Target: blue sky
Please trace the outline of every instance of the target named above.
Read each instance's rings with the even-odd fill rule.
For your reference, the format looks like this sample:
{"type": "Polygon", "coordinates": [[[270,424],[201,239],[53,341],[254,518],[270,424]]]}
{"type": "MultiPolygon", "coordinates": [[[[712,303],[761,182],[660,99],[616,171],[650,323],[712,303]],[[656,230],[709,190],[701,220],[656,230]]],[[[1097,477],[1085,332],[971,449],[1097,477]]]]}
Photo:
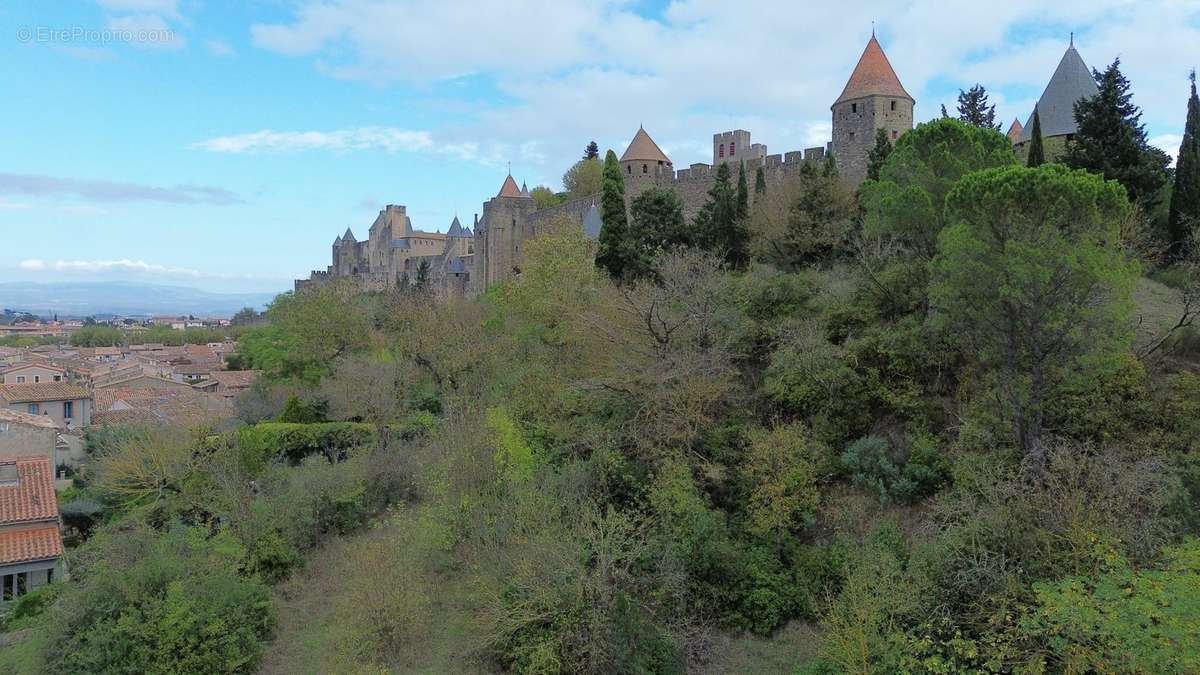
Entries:
{"type": "Polygon", "coordinates": [[[0,281],[132,278],[218,290],[284,290],[292,277],[328,264],[330,243],[349,225],[361,236],[384,203],[406,204],[417,228],[443,231],[456,212],[466,222],[501,185],[509,161],[517,179],[555,187],[590,138],[619,152],[642,123],[679,166],[710,159],[711,133],[745,127],[774,153],[822,144],[829,138],[829,105],[840,91],[875,24],[882,44],[925,120],[977,80],[988,87],[1006,125],[1015,115],[1025,119],[1075,31],[1077,48],[1091,67],[1103,67],[1119,54],[1154,141],[1173,154],[1182,128],[1188,69],[1200,62],[1200,2],[1014,1],[967,11],[950,1],[876,3],[856,8],[780,1],[603,2],[596,0],[469,2],[350,0],[216,2],[212,0],[62,1],[0,4],[0,83],[6,95],[0,109],[0,281]]]}

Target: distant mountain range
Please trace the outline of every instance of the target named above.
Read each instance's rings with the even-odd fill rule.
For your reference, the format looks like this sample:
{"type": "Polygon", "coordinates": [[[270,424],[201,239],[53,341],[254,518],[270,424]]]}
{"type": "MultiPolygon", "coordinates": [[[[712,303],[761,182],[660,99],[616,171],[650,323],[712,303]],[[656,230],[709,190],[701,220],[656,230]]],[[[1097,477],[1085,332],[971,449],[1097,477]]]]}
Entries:
{"type": "Polygon", "coordinates": [[[0,309],[29,312],[41,316],[57,315],[61,318],[103,315],[138,316],[161,315],[193,315],[199,317],[229,317],[245,306],[260,310],[274,298],[275,293],[215,293],[187,287],[119,282],[75,282],[53,283],[10,282],[0,284],[0,309]]]}

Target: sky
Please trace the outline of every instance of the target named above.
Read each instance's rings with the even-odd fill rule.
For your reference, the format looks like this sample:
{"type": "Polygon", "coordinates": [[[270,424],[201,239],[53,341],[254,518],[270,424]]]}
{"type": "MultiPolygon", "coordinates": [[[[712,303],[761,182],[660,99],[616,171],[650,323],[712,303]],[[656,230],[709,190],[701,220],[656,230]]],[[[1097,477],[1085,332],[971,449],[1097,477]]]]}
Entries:
{"type": "Polygon", "coordinates": [[[518,181],[561,189],[561,176],[592,139],[620,154],[641,123],[678,166],[711,161],[712,133],[746,128],[774,154],[824,144],[830,136],[830,105],[840,92],[874,29],[905,87],[916,99],[916,121],[936,118],[943,103],[953,111],[957,92],[978,82],[986,86],[1006,128],[1015,116],[1025,120],[1073,36],[1087,65],[1101,69],[1119,56],[1152,142],[1173,155],[1181,139],[1190,69],[1200,64],[1200,3],[1193,0],[1012,0],[997,4],[927,0],[902,2],[814,3],[789,0],[547,1],[216,0],[4,0],[0,10],[0,281],[136,280],[222,291],[284,291],[297,276],[328,266],[332,241],[349,226],[361,239],[384,204],[404,204],[416,228],[443,232],[456,214],[466,223],[499,188],[509,166],[518,181]]]}

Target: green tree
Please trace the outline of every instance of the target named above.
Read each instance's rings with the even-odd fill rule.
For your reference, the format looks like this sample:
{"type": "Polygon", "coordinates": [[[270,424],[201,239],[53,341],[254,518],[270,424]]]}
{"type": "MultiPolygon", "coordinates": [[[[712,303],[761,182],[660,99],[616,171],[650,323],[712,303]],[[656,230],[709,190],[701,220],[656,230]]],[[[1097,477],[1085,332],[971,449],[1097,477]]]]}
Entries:
{"type": "Polygon", "coordinates": [[[644,266],[643,274],[647,271],[650,259],[656,252],[678,246],[689,246],[694,243],[691,230],[687,227],[684,217],[682,200],[672,189],[655,187],[641,192],[631,203],[632,224],[630,230],[631,241],[638,256],[640,265],[644,266]]]}
{"type": "Polygon", "coordinates": [[[605,269],[615,280],[623,277],[630,262],[631,250],[626,208],[624,198],[624,182],[617,157],[613,151],[609,150],[605,157],[601,201],[602,227],[598,238],[599,248],[596,264],[605,269]]]}
{"type": "Polygon", "coordinates": [[[738,195],[736,188],[731,184],[729,163],[721,163],[718,168],[714,182],[708,193],[708,199],[697,215],[695,221],[695,228],[701,244],[705,249],[721,253],[727,265],[741,269],[749,260],[749,231],[745,224],[745,219],[739,217],[738,195]]]}
{"type": "Polygon", "coordinates": [[[588,143],[585,149],[585,152],[582,158],[584,160],[589,160],[598,159],[599,155],[599,151],[598,144],[593,140],[588,143]]]}
{"type": "Polygon", "coordinates": [[[756,195],[760,195],[766,193],[766,183],[764,170],[762,166],[758,166],[756,170],[754,191],[756,195]]]}
{"type": "Polygon", "coordinates": [[[1027,166],[1031,168],[1035,168],[1045,163],[1044,144],[1041,127],[1039,111],[1035,105],[1032,124],[1031,137],[1029,144],[1027,159],[1027,166]]]}
{"type": "Polygon", "coordinates": [[[1063,162],[1073,168],[1085,169],[1118,181],[1126,188],[1129,198],[1147,211],[1152,210],[1158,190],[1167,182],[1169,157],[1160,150],[1149,145],[1139,109],[1132,101],[1130,81],[1120,72],[1120,60],[1118,57],[1104,72],[1093,71],[1099,91],[1095,96],[1075,102],[1074,109],[1077,130],[1063,158],[1063,162]]]}
{"type": "Polygon", "coordinates": [[[988,105],[988,95],[985,88],[977,83],[967,91],[960,90],[957,109],[959,120],[980,128],[1000,130],[1000,125],[995,122],[995,105],[988,105]]]}
{"type": "Polygon", "coordinates": [[[562,198],[546,186],[537,186],[530,191],[530,195],[539,209],[552,207],[562,203],[562,198]]]}
{"type": "Polygon", "coordinates": [[[742,471],[743,479],[748,486],[747,515],[749,531],[757,535],[772,538],[778,543],[810,522],[819,502],[819,491],[817,485],[816,457],[820,451],[802,423],[794,422],[769,429],[753,429],[749,435],[748,455],[742,471]]]}
{"type": "Polygon", "coordinates": [[[1136,266],[1126,260],[1120,246],[1120,226],[1129,214],[1129,204],[1118,183],[1050,163],[1034,169],[1014,167],[981,171],[963,178],[948,197],[946,211],[950,224],[940,235],[929,294],[941,320],[960,335],[998,385],[1016,445],[1023,451],[1035,476],[1044,469],[1043,420],[1047,401],[1079,372],[1094,378],[1129,347],[1132,288],[1137,276],[1136,266]]]}
{"type": "Polygon", "coordinates": [[[124,334],[116,327],[94,324],[85,326],[72,333],[70,339],[70,344],[79,347],[110,347],[119,345],[124,342],[124,334]]]}
{"type": "Polygon", "coordinates": [[[596,158],[592,158],[578,161],[563,175],[563,186],[565,191],[574,199],[591,196],[601,192],[603,179],[604,162],[596,158]]]}
{"type": "Polygon", "coordinates": [[[749,192],[744,161],[740,164],[736,195],[737,199],[737,218],[742,221],[747,217],[749,209],[749,192]]]}
{"type": "Polygon", "coordinates": [[[249,307],[244,308],[235,313],[231,321],[232,325],[236,326],[251,325],[261,320],[261,314],[253,308],[249,307]]]}
{"type": "Polygon", "coordinates": [[[868,154],[868,161],[867,178],[871,180],[879,180],[881,168],[893,149],[887,130],[881,128],[876,130],[875,144],[868,154]]]}
{"type": "Polygon", "coordinates": [[[419,263],[415,277],[414,290],[418,293],[427,293],[430,289],[431,264],[427,258],[423,258],[419,263]]]}
{"type": "Polygon", "coordinates": [[[1194,69],[1190,75],[1191,88],[1183,137],[1176,162],[1174,188],[1172,194],[1168,224],[1168,233],[1171,244],[1178,258],[1186,257],[1187,249],[1198,244],[1190,240],[1194,229],[1200,226],[1200,104],[1195,83],[1196,75],[1194,69]]]}
{"type": "Polygon", "coordinates": [[[860,201],[866,212],[864,227],[867,233],[894,237],[920,256],[929,260],[936,252],[938,235],[945,225],[945,200],[951,190],[962,177],[976,170],[1016,164],[1010,139],[995,130],[975,127],[953,119],[943,118],[922,124],[900,137],[881,169],[879,181],[865,183],[860,190],[860,201]]]}

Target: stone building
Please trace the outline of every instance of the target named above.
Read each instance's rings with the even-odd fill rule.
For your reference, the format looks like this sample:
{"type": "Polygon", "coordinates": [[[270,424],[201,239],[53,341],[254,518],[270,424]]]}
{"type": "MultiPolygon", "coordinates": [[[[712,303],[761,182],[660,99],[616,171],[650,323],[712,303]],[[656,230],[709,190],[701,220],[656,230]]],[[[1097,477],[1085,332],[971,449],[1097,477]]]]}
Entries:
{"type": "MultiPolygon", "coordinates": [[[[1066,149],[1066,145],[1077,131],[1074,115],[1074,104],[1082,99],[1092,97],[1099,92],[1090,69],[1074,47],[1073,36],[1067,49],[1050,79],[1035,108],[1038,112],[1046,161],[1054,161],[1062,156],[1066,149]]],[[[1024,160],[1028,152],[1028,144],[1032,139],[1032,110],[1013,146],[1019,158],[1024,160]]]]}
{"type": "Polygon", "coordinates": [[[904,133],[913,128],[913,109],[915,101],[904,88],[873,33],[843,91],[831,106],[833,131],[832,150],[840,176],[856,185],[865,178],[868,166],[868,155],[875,143],[877,129],[884,129],[893,143],[904,133]]]}
{"type": "Polygon", "coordinates": [[[749,131],[739,129],[715,134],[713,138],[713,167],[721,163],[738,162],[750,160],[765,160],[767,148],[764,144],[751,143],[751,135],[749,131]]]}

